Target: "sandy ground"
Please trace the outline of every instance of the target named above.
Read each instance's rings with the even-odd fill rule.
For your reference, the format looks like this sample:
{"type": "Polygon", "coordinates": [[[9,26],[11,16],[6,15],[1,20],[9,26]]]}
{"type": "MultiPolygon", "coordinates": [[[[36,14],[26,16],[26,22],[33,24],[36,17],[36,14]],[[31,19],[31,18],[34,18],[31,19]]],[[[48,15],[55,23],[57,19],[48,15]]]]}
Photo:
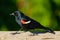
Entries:
{"type": "Polygon", "coordinates": [[[32,33],[28,32],[24,32],[22,30],[20,34],[13,35],[10,33],[14,33],[15,31],[10,32],[12,31],[4,32],[5,31],[0,31],[0,40],[60,40],[60,31],[55,31],[56,34],[55,35],[50,33],[39,34],[34,36],[32,36],[32,33]]]}

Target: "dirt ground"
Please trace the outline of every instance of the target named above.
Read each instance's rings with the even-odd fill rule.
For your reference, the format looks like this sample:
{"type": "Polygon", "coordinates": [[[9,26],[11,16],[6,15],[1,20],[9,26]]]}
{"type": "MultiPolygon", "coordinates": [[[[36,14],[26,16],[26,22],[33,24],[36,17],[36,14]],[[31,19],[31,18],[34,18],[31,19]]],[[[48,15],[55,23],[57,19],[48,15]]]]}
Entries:
{"type": "Polygon", "coordinates": [[[6,31],[0,31],[0,40],[60,40],[60,31],[55,31],[56,34],[55,35],[50,33],[47,33],[35,35],[33,37],[32,33],[28,32],[24,32],[22,30],[20,34],[13,35],[10,33],[14,33],[16,31],[11,31],[13,32],[9,31],[5,32],[6,31]]]}

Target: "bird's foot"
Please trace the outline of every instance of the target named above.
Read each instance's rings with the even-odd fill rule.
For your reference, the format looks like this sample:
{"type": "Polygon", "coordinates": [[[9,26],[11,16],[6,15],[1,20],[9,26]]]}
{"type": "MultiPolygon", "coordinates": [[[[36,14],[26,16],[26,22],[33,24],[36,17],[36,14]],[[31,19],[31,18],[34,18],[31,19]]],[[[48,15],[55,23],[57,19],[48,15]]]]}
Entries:
{"type": "Polygon", "coordinates": [[[21,33],[19,32],[14,32],[16,33],[11,33],[12,35],[19,34],[21,33]]]}
{"type": "Polygon", "coordinates": [[[37,36],[38,34],[33,33],[31,34],[29,35],[31,36],[37,36]]]}

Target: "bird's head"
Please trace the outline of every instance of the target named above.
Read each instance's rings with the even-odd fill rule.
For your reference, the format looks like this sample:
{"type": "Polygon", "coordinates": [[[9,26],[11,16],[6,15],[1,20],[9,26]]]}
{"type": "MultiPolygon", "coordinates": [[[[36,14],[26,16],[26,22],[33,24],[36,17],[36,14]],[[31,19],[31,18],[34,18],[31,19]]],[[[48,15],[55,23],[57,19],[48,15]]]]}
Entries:
{"type": "Polygon", "coordinates": [[[24,15],[23,13],[19,11],[16,11],[10,14],[11,15],[18,17],[24,15]]]}
{"type": "Polygon", "coordinates": [[[16,16],[20,16],[20,12],[18,11],[16,11],[10,14],[10,15],[18,17],[16,16]]]}

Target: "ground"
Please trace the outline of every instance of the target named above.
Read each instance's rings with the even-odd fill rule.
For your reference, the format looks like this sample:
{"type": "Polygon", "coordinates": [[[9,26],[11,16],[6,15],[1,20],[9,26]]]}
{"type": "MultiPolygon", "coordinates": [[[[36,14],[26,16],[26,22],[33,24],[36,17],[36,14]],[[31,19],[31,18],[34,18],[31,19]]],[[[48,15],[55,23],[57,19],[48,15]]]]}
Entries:
{"type": "Polygon", "coordinates": [[[14,33],[16,31],[0,31],[0,40],[60,40],[60,31],[55,31],[56,34],[46,33],[40,34],[33,36],[32,37],[32,33],[28,32],[23,32],[22,30],[20,34],[13,35],[10,33],[14,33]]]}

